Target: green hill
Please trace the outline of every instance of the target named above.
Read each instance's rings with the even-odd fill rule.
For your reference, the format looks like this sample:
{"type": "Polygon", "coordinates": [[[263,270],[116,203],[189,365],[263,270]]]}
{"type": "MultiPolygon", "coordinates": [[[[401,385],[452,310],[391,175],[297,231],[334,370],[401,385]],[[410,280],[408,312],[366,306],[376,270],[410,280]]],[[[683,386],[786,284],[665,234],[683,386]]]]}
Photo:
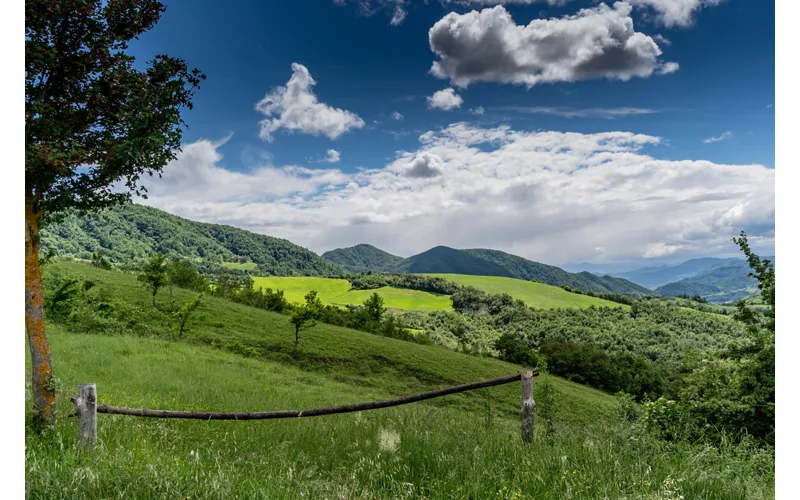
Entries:
{"type": "Polygon", "coordinates": [[[368,272],[430,274],[458,274],[478,276],[496,276],[540,282],[555,286],[569,286],[585,292],[612,293],[635,297],[652,296],[655,292],[624,279],[607,276],[597,276],[587,272],[569,273],[560,268],[528,260],[502,251],[486,249],[473,249],[459,250],[443,246],[439,246],[405,259],[388,253],[369,245],[357,245],[349,248],[338,249],[324,253],[323,257],[343,267],[350,273],[368,272]]]}
{"type": "Polygon", "coordinates": [[[339,265],[348,272],[357,273],[366,271],[377,272],[392,272],[401,268],[406,259],[390,254],[371,245],[365,244],[361,244],[346,248],[342,248],[329,251],[322,254],[322,258],[326,259],[334,263],[339,265]]]}
{"type": "Polygon", "coordinates": [[[570,273],[560,268],[532,261],[497,250],[483,249],[468,249],[462,251],[468,254],[501,266],[509,272],[508,276],[526,280],[534,280],[556,286],[562,286],[566,285],[586,292],[590,291],[600,293],[616,293],[633,297],[653,295],[651,290],[626,280],[609,276],[597,276],[589,272],[570,273]]]}
{"type": "MultiPolygon", "coordinates": [[[[699,295],[713,303],[723,303],[734,302],[758,293],[757,282],[753,277],[749,276],[750,270],[747,261],[740,259],[730,259],[718,263],[690,277],[658,287],[657,292],[664,296],[691,295],[699,295]]],[[[774,256],[764,257],[774,263],[774,256]]]]}
{"type": "Polygon", "coordinates": [[[614,273],[614,276],[626,279],[637,284],[651,289],[655,289],[669,283],[692,277],[721,264],[726,264],[734,262],[743,262],[743,259],[733,258],[729,259],[713,258],[698,258],[686,261],[676,265],[670,265],[647,267],[618,273],[614,273]]]}
{"type": "Polygon", "coordinates": [[[41,233],[43,253],[51,250],[60,256],[72,256],[79,259],[90,259],[93,252],[100,252],[113,263],[125,263],[141,261],[160,252],[201,263],[220,265],[224,263],[244,265],[247,269],[249,261],[256,264],[258,274],[290,276],[334,275],[343,272],[338,266],[289,241],[250,232],[230,226],[195,222],[144,205],[128,204],[123,206],[85,215],[71,215],[61,222],[46,227],[41,233]]]}
{"type": "Polygon", "coordinates": [[[431,274],[457,283],[464,286],[471,286],[493,294],[507,294],[524,302],[531,307],[542,308],[583,308],[592,306],[601,307],[622,307],[629,310],[629,306],[594,297],[569,292],[560,288],[545,284],[513,278],[489,276],[478,276],[451,274],[431,274]]]}
{"type": "MultiPolygon", "coordinates": [[[[617,420],[613,397],[547,374],[535,381],[536,419],[534,443],[526,446],[519,438],[519,383],[394,408],[324,417],[249,422],[153,419],[98,414],[98,446],[89,454],[78,448],[75,421],[65,416],[78,383],[97,383],[99,404],[166,409],[245,411],[310,408],[383,399],[517,372],[521,367],[493,359],[467,355],[434,346],[424,346],[322,324],[303,333],[300,351],[292,352],[293,333],[287,317],[209,296],[204,298],[199,313],[182,339],[175,336],[165,291],[159,295],[160,309],[153,308],[147,292],[132,274],[102,270],[79,264],[59,262],[45,267],[47,298],[57,280],[76,279],[94,286],[80,288],[91,301],[71,303],[62,316],[47,316],[55,371],[64,387],[57,393],[61,416],[55,432],[42,436],[26,428],[26,496],[33,498],[437,498],[563,498],[582,490],[587,498],[664,498],[665,487],[688,498],[769,498],[774,472],[766,458],[747,450],[714,451],[679,443],[668,446],[644,435],[632,441],[630,425],[617,420]]],[[[173,296],[179,305],[193,298],[194,292],[176,289],[173,296]]],[[[30,390],[26,383],[26,408],[30,408],[30,390]]]]}

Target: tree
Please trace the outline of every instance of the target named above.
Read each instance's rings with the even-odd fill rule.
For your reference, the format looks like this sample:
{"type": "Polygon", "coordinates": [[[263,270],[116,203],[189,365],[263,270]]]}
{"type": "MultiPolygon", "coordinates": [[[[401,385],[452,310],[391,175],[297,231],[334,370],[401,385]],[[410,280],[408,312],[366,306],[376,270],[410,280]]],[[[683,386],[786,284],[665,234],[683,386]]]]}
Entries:
{"type": "Polygon", "coordinates": [[[152,292],[153,307],[156,307],[156,297],[158,290],[168,283],[167,272],[165,264],[166,259],[166,255],[159,253],[148,261],[142,268],[142,273],[139,273],[138,280],[144,283],[152,292]]]}
{"type": "Polygon", "coordinates": [[[92,255],[92,259],[91,264],[92,266],[107,270],[110,270],[112,267],[106,258],[99,252],[94,252],[92,255]]]}
{"type": "Polygon", "coordinates": [[[301,331],[315,326],[324,306],[318,297],[316,291],[310,291],[305,297],[305,304],[296,307],[291,316],[290,322],[295,328],[295,351],[299,345],[301,331]]]}
{"type": "Polygon", "coordinates": [[[386,310],[384,306],[384,299],[377,293],[373,293],[363,304],[365,313],[368,320],[376,322],[380,322],[386,310]]]}
{"type": "Polygon", "coordinates": [[[182,337],[188,323],[190,316],[200,307],[203,294],[202,292],[192,300],[188,302],[177,311],[172,314],[178,319],[179,333],[179,337],[182,337]]]}
{"type": "Polygon", "coordinates": [[[40,228],[67,210],[90,211],[129,201],[134,193],[138,195],[147,192],[139,183],[141,175],[159,173],[180,147],[183,124],[181,108],[192,108],[191,99],[204,76],[196,69],[190,70],[183,60],[157,54],[144,70],[134,69],[134,58],[125,52],[130,41],[154,26],[166,8],[157,0],[26,0],[25,83],[25,319],[32,364],[32,386],[35,421],[55,425],[55,393],[49,380],[54,376],[44,324],[42,282],[39,260],[40,228]]]}

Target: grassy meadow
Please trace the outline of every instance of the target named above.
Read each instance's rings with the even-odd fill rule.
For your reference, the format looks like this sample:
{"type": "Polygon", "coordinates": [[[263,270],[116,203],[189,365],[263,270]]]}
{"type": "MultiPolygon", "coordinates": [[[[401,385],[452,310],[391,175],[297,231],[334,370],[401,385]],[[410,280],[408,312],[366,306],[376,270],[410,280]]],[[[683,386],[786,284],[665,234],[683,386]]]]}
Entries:
{"type": "MultiPolygon", "coordinates": [[[[55,429],[42,435],[26,429],[26,497],[54,499],[103,498],[370,498],[485,499],[592,498],[665,499],[689,498],[750,499],[773,498],[774,457],[747,444],[715,448],[668,443],[634,433],[630,425],[617,420],[615,400],[607,394],[544,373],[534,381],[537,410],[534,442],[526,446],[519,437],[520,388],[516,383],[389,409],[312,418],[240,422],[157,419],[98,414],[99,445],[89,453],[78,450],[76,421],[67,417],[78,383],[96,383],[100,404],[169,409],[214,410],[251,410],[296,409],[375,400],[513,373],[522,368],[508,363],[321,324],[303,333],[299,352],[291,352],[293,336],[287,317],[208,296],[182,339],[176,336],[169,311],[169,292],[159,292],[155,310],[146,291],[133,275],[60,262],[46,266],[46,284],[59,277],[94,282],[89,292],[100,314],[92,315],[78,303],[67,321],[48,324],[54,367],[62,386],[58,393],[60,421],[55,429]]],[[[196,294],[176,288],[173,299],[180,305],[196,294]]],[[[26,362],[26,411],[30,422],[29,358],[26,362]]]]}
{"type": "Polygon", "coordinates": [[[524,302],[530,307],[543,308],[585,308],[593,305],[599,307],[620,307],[629,308],[629,306],[590,296],[572,293],[557,287],[542,283],[504,277],[463,275],[459,274],[428,274],[432,276],[438,276],[465,286],[472,286],[493,294],[500,294],[505,293],[524,302]]]}
{"type": "MultiPolygon", "coordinates": [[[[345,279],[338,279],[314,277],[254,277],[254,287],[281,289],[289,302],[301,303],[309,290],[316,290],[323,303],[333,305],[360,305],[373,293],[377,293],[384,299],[386,308],[400,310],[423,311],[452,310],[449,295],[439,295],[423,291],[389,287],[383,287],[371,290],[350,290],[350,285],[345,279]]],[[[438,276],[466,286],[472,286],[494,294],[506,293],[532,307],[543,308],[585,308],[593,305],[597,306],[630,308],[628,306],[590,296],[572,293],[557,287],[541,283],[502,277],[478,276],[454,274],[432,274],[428,276],[438,276]]]]}
{"type": "Polygon", "coordinates": [[[258,268],[258,264],[254,262],[225,262],[221,265],[227,269],[247,271],[248,270],[254,270],[258,268]]]}

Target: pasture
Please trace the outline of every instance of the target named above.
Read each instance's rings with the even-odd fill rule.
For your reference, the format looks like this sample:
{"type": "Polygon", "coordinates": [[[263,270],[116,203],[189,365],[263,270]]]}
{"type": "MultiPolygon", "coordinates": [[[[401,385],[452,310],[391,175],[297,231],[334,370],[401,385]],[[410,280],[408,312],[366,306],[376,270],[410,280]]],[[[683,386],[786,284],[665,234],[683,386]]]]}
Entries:
{"type": "MultiPolygon", "coordinates": [[[[76,421],[65,417],[72,406],[69,399],[79,383],[97,383],[99,403],[160,409],[235,410],[296,409],[375,400],[513,373],[521,366],[321,324],[304,333],[299,351],[292,352],[292,332],[287,317],[208,296],[186,336],[179,339],[170,326],[166,292],[159,295],[160,308],[152,308],[147,292],[132,275],[75,264],[57,264],[45,269],[48,283],[56,276],[94,282],[88,293],[107,304],[100,317],[91,312],[95,304],[76,305],[76,313],[60,324],[48,323],[55,371],[63,388],[58,391],[59,419],[56,429],[43,435],[26,428],[26,497],[56,499],[93,498],[492,498],[515,499],[554,498],[771,498],[774,473],[770,456],[746,445],[714,450],[632,436],[630,426],[617,420],[612,396],[544,373],[534,381],[537,409],[534,442],[526,446],[519,438],[519,384],[511,384],[394,408],[313,418],[247,422],[149,419],[105,414],[98,415],[98,446],[89,452],[78,449],[76,421]]],[[[188,301],[194,292],[175,289],[177,303],[188,301]]],[[[26,376],[26,421],[30,422],[30,386],[26,376]]]]}
{"type": "Polygon", "coordinates": [[[436,276],[453,281],[461,285],[475,287],[494,294],[500,294],[505,293],[524,302],[531,307],[542,308],[585,308],[593,305],[597,307],[630,307],[621,304],[598,298],[569,292],[560,288],[542,283],[504,277],[478,276],[455,274],[429,274],[429,276],[436,276]]]}

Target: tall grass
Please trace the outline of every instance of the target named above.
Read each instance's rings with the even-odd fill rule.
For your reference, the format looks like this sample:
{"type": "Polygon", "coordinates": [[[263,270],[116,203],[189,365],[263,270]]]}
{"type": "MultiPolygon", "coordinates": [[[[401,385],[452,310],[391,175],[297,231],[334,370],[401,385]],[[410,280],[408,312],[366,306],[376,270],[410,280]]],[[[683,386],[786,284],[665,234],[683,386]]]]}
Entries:
{"type": "MultiPolygon", "coordinates": [[[[299,408],[379,398],[379,390],[337,382],[326,376],[275,363],[249,359],[207,347],[148,339],[69,334],[58,328],[50,328],[57,371],[67,389],[59,394],[61,418],[55,430],[42,435],[26,430],[26,493],[29,498],[470,498],[655,498],[756,499],[773,497],[773,455],[745,444],[708,448],[661,442],[618,426],[608,419],[605,432],[570,426],[559,400],[564,394],[549,398],[558,424],[551,433],[537,423],[534,442],[526,446],[519,437],[519,422],[497,410],[498,401],[479,410],[467,411],[457,406],[424,403],[367,412],[300,419],[244,422],[152,419],[98,414],[99,445],[91,453],[78,450],[76,422],[63,416],[70,405],[67,397],[78,382],[96,382],[100,402],[162,408],[235,410],[299,408]]],[[[497,391],[487,388],[478,396],[492,399],[497,391]]]]}

